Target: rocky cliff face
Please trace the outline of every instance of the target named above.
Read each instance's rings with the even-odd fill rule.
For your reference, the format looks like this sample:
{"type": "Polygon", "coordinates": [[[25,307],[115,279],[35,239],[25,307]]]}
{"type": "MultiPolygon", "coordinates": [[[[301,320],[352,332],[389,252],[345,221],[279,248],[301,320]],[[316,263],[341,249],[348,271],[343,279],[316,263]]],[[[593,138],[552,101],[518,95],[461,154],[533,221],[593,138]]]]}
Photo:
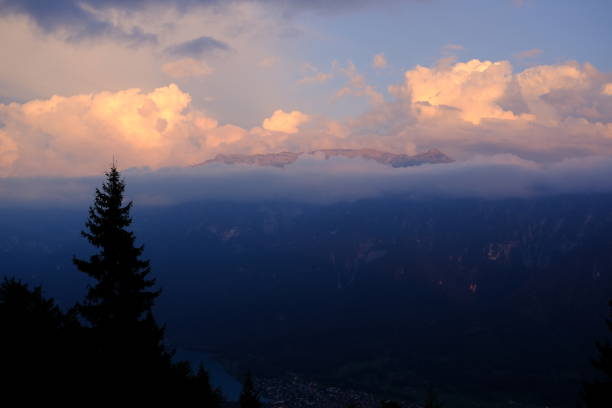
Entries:
{"type": "Polygon", "coordinates": [[[353,159],[357,158],[376,161],[376,162],[397,168],[402,167],[408,167],[426,164],[437,164],[454,162],[452,159],[437,149],[432,149],[422,153],[415,155],[398,154],[371,149],[321,149],[308,152],[286,152],[263,154],[246,155],[236,154],[219,154],[214,158],[197,165],[199,166],[213,163],[234,164],[254,165],[259,166],[270,166],[282,168],[295,162],[302,156],[307,154],[316,155],[321,155],[327,159],[338,157],[353,159]]]}
{"type": "Polygon", "coordinates": [[[240,164],[262,166],[284,167],[295,162],[302,153],[282,152],[281,153],[259,154],[250,155],[232,154],[219,154],[214,158],[197,165],[200,166],[214,163],[233,164],[240,164]]]}

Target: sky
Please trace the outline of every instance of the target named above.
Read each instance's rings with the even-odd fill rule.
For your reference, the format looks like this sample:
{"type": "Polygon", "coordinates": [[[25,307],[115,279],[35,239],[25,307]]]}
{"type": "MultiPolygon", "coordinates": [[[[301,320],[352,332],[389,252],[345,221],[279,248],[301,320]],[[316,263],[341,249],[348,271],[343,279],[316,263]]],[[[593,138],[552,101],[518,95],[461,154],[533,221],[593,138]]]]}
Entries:
{"type": "Polygon", "coordinates": [[[552,172],[577,166],[592,180],[612,155],[612,2],[605,0],[566,1],[526,0],[334,0],[130,0],[58,0],[53,2],[0,0],[0,179],[42,177],[85,177],[103,174],[114,156],[122,169],[145,168],[155,171],[192,166],[222,153],[255,154],[335,148],[370,148],[412,155],[436,147],[455,159],[462,168],[488,163],[552,172]]]}

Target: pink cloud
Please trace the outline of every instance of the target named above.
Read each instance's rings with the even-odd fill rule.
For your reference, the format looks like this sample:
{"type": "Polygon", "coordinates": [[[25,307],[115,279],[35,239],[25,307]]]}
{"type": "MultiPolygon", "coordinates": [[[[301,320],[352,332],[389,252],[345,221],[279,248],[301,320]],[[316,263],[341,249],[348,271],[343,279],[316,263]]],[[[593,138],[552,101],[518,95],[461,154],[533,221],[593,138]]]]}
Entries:
{"type": "Polygon", "coordinates": [[[259,126],[248,129],[230,124],[222,125],[207,113],[192,106],[190,95],[173,84],[146,92],[138,89],[54,97],[22,103],[0,104],[0,176],[61,175],[79,175],[100,174],[115,153],[122,167],[143,167],[188,166],[211,158],[220,153],[270,153],[282,151],[306,151],[325,148],[368,148],[412,154],[436,146],[459,161],[478,155],[510,154],[523,159],[547,162],[589,155],[612,155],[612,75],[599,71],[589,64],[568,63],[536,66],[515,73],[509,61],[472,61],[442,64],[431,67],[418,66],[405,72],[403,82],[390,88],[393,99],[387,100],[365,81],[354,65],[342,68],[350,81],[339,94],[371,98],[372,105],[368,111],[355,117],[337,120],[278,109],[259,126]]]}

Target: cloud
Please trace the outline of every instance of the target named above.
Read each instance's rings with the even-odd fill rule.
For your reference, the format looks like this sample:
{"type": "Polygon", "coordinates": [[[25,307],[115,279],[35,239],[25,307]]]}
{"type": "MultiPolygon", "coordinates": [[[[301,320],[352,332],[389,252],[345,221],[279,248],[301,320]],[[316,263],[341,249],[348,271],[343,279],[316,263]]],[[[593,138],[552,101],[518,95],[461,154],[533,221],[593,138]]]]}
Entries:
{"type": "Polygon", "coordinates": [[[317,129],[318,135],[305,135],[297,140],[288,139],[287,135],[297,134],[300,126],[311,120],[310,116],[298,111],[286,112],[280,109],[263,121],[263,128],[257,127],[247,129],[230,124],[220,125],[217,120],[191,106],[191,96],[173,83],[147,93],[135,88],[114,92],[103,92],[70,96],[54,96],[48,99],[35,100],[22,104],[0,104],[0,122],[4,124],[0,131],[0,177],[47,176],[77,176],[98,174],[114,155],[122,167],[146,167],[154,169],[167,166],[189,166],[209,159],[220,153],[235,153],[248,154],[307,149],[324,139],[334,138],[331,130],[317,129]]]}
{"type": "Polygon", "coordinates": [[[145,93],[138,89],[78,95],[67,97],[57,96],[44,100],[36,100],[23,104],[0,105],[0,116],[5,124],[2,141],[3,159],[0,164],[0,175],[51,175],[55,174],[72,175],[95,174],[114,153],[125,165],[156,167],[197,160],[209,140],[221,137],[227,130],[223,127],[215,132],[210,131],[217,128],[217,122],[197,111],[184,113],[192,98],[173,84],[145,93]]]}
{"type": "Polygon", "coordinates": [[[515,72],[508,61],[473,61],[439,64],[433,67],[418,66],[406,72],[404,83],[389,88],[396,100],[373,110],[355,121],[355,126],[372,131],[381,128],[377,136],[390,146],[402,146],[402,141],[410,141],[419,148],[436,146],[457,159],[464,159],[478,153],[483,154],[510,153],[533,160],[547,162],[589,155],[612,155],[612,104],[602,92],[612,75],[599,71],[587,63],[568,62],[556,65],[542,65],[515,72]]]}
{"type": "MultiPolygon", "coordinates": [[[[404,168],[392,168],[367,160],[340,158],[328,159],[315,155],[304,155],[293,164],[284,168],[236,166],[220,164],[186,168],[166,168],[155,171],[129,169],[122,171],[128,186],[127,194],[140,206],[153,205],[157,206],[204,200],[255,201],[279,200],[325,204],[369,198],[400,195],[413,198],[444,197],[480,197],[489,198],[530,197],[560,194],[589,193],[612,193],[612,158],[590,157],[567,160],[550,165],[543,165],[506,154],[485,157],[481,156],[462,162],[404,168]]],[[[38,178],[0,179],[0,204],[31,203],[42,205],[82,205],[91,199],[91,192],[102,176],[103,168],[96,177],[80,178],[38,178]]]]}
{"type": "Polygon", "coordinates": [[[351,95],[361,97],[365,97],[369,99],[370,104],[377,105],[384,103],[384,98],[382,94],[377,91],[373,86],[367,83],[364,76],[358,72],[356,67],[353,63],[349,61],[346,67],[339,67],[340,72],[347,76],[349,80],[346,86],[336,92],[335,97],[339,98],[351,95]]]}
{"type": "Polygon", "coordinates": [[[17,159],[19,155],[17,143],[10,138],[7,134],[0,129],[0,168],[7,168],[13,165],[13,164],[17,159]]]}
{"type": "Polygon", "coordinates": [[[202,36],[197,38],[174,45],[166,48],[165,53],[172,56],[201,58],[217,51],[229,51],[230,47],[225,43],[209,36],[202,36]]]}
{"type": "Polygon", "coordinates": [[[443,46],[442,50],[442,54],[446,57],[442,60],[449,61],[450,63],[454,63],[456,59],[456,54],[461,51],[464,50],[464,46],[459,44],[450,43],[443,46]]]}
{"type": "Polygon", "coordinates": [[[329,73],[319,72],[318,73],[308,76],[304,77],[297,81],[298,84],[305,84],[324,83],[326,82],[333,77],[333,74],[329,73]]]}
{"type": "Polygon", "coordinates": [[[372,64],[374,68],[381,69],[386,67],[387,65],[387,61],[383,53],[381,53],[374,56],[372,64]]]}
{"type": "Polygon", "coordinates": [[[459,51],[464,49],[463,45],[450,43],[444,46],[444,50],[451,51],[459,51]]]}
{"type": "Polygon", "coordinates": [[[432,68],[420,66],[406,72],[404,84],[390,88],[395,95],[409,101],[414,115],[421,120],[458,118],[474,125],[481,125],[483,121],[499,120],[498,126],[512,126],[511,122],[526,124],[533,123],[550,126],[559,126],[562,122],[577,123],[582,119],[590,124],[606,128],[612,119],[612,109],[600,93],[611,74],[601,73],[589,64],[580,65],[574,62],[570,62],[557,65],[542,65],[529,68],[514,74],[508,61],[481,61],[477,59],[449,65],[443,64],[432,68]]]}
{"type": "Polygon", "coordinates": [[[282,55],[278,46],[279,11],[252,2],[238,3],[232,1],[219,3],[217,7],[195,7],[188,12],[184,9],[175,10],[172,2],[166,2],[155,7],[137,7],[125,13],[109,8],[105,17],[111,19],[120,27],[140,26],[159,37],[158,46],[145,46],[135,49],[106,39],[88,40],[80,44],[65,43],[58,35],[42,35],[25,16],[0,16],[0,37],[12,39],[4,42],[0,50],[0,82],[0,102],[23,102],[34,99],[45,99],[55,95],[67,96],[110,90],[137,88],[150,90],[176,80],[192,96],[193,104],[214,109],[216,119],[246,127],[261,123],[263,118],[275,109],[296,104],[296,94],[286,91],[295,85],[295,78],[288,69],[294,62],[292,58],[264,69],[252,69],[245,76],[245,68],[254,66],[263,56],[282,55]],[[232,51],[216,51],[203,58],[194,58],[214,69],[214,75],[207,76],[205,81],[187,81],[167,74],[163,69],[164,64],[191,57],[178,57],[165,54],[164,49],[204,35],[229,43],[232,51]],[[213,103],[206,102],[210,96],[216,98],[213,103]]]}
{"type": "Polygon", "coordinates": [[[281,110],[276,110],[271,117],[264,120],[262,125],[264,129],[272,131],[281,132],[289,134],[293,134],[299,132],[299,126],[309,121],[310,117],[305,114],[295,110],[289,113],[287,113],[281,110]]]}
{"type": "Polygon", "coordinates": [[[51,2],[10,0],[2,0],[0,4],[0,15],[10,15],[14,14],[25,15],[35,22],[38,27],[47,33],[59,34],[67,41],[74,42],[97,37],[106,37],[132,46],[155,43],[157,42],[157,36],[146,32],[139,26],[124,27],[105,17],[103,7],[108,6],[119,6],[121,2],[107,2],[95,3],[70,0],[59,0],[51,2]]]}
{"type": "MultiPolygon", "coordinates": [[[[350,12],[368,7],[380,7],[382,1],[362,0],[336,0],[332,2],[324,1],[294,0],[233,0],[229,1],[211,0],[134,0],[130,1],[112,0],[59,0],[49,1],[27,0],[0,0],[0,17],[18,15],[26,17],[44,32],[60,36],[64,41],[75,42],[89,39],[106,38],[131,46],[136,46],[158,43],[158,35],[145,31],[139,24],[125,24],[135,15],[144,11],[155,9],[158,13],[162,10],[173,10],[183,15],[206,8],[220,14],[228,8],[245,5],[255,4],[277,10],[286,17],[292,14],[312,11],[323,14],[336,14],[350,12]]],[[[383,0],[382,4],[401,3],[396,0],[383,0]]],[[[296,27],[286,27],[284,31],[297,32],[296,27]]],[[[182,54],[179,56],[193,56],[193,54],[182,54]]]]}
{"type": "Polygon", "coordinates": [[[608,83],[606,84],[605,84],[602,90],[602,94],[607,95],[612,95],[612,83],[608,83]]]}
{"type": "Polygon", "coordinates": [[[311,64],[307,63],[302,66],[302,71],[306,73],[304,77],[297,81],[297,84],[300,85],[307,84],[324,83],[331,79],[334,75],[330,72],[331,73],[322,72],[316,67],[311,64]]]}
{"type": "Polygon", "coordinates": [[[203,61],[196,60],[192,58],[184,58],[176,61],[165,63],[162,67],[163,72],[174,78],[182,78],[206,76],[213,72],[213,69],[203,61]]]}
{"type": "Polygon", "coordinates": [[[542,50],[537,48],[533,48],[533,49],[526,50],[515,54],[515,58],[520,59],[526,59],[533,58],[542,54],[543,52],[542,50]]]}
{"type": "MultiPolygon", "coordinates": [[[[255,154],[335,148],[368,148],[411,154],[436,147],[461,162],[480,157],[507,155],[543,165],[592,156],[612,157],[612,105],[609,91],[612,75],[598,70],[589,64],[570,62],[554,65],[539,65],[515,73],[509,61],[472,61],[440,64],[430,67],[418,66],[405,72],[403,81],[389,89],[392,98],[385,101],[379,93],[369,110],[359,115],[338,120],[279,109],[252,129],[220,122],[192,105],[190,95],[173,84],[147,92],[137,89],[53,97],[22,103],[0,104],[0,176],[73,175],[99,174],[115,153],[124,167],[143,167],[187,166],[207,160],[220,153],[255,154]]],[[[349,77],[346,94],[370,97],[365,79],[353,66],[336,68],[349,77]]]]}
{"type": "Polygon", "coordinates": [[[433,68],[418,66],[413,70],[406,72],[405,77],[406,81],[405,86],[409,90],[413,106],[418,115],[429,117],[434,116],[445,110],[456,110],[463,120],[478,125],[483,118],[514,119],[515,113],[502,109],[497,103],[505,93],[512,78],[511,74],[512,69],[509,63],[504,61],[495,63],[488,61],[472,60],[466,63],[458,63],[449,67],[433,68]]]}

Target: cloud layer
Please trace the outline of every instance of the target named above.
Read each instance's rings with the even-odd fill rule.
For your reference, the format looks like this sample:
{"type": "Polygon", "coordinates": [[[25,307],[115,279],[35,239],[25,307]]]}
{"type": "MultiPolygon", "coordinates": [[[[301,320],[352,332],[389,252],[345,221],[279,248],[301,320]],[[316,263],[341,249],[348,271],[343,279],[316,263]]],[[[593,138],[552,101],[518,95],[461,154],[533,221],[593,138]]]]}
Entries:
{"type": "MultiPolygon", "coordinates": [[[[441,197],[523,198],[559,194],[592,193],[612,193],[612,159],[599,157],[566,160],[550,165],[537,164],[508,154],[475,157],[467,161],[396,169],[375,162],[358,159],[336,158],[327,160],[322,156],[304,155],[293,164],[283,169],[216,164],[187,168],[167,168],[153,172],[133,169],[122,172],[127,184],[127,197],[141,206],[161,206],[203,200],[256,201],[280,200],[321,204],[397,195],[419,199],[441,197]]],[[[0,206],[27,205],[71,205],[82,206],[89,202],[95,187],[103,181],[100,175],[95,177],[79,178],[0,178],[0,206]]]]}
{"type": "Polygon", "coordinates": [[[551,159],[592,154],[612,155],[612,100],[605,92],[605,84],[610,81],[611,73],[604,73],[587,63],[582,65],[572,62],[555,65],[535,66],[514,74],[511,64],[505,60],[497,62],[473,60],[452,64],[441,64],[432,68],[420,66],[406,72],[404,83],[389,89],[400,100],[405,101],[405,107],[415,121],[411,124],[403,124],[400,131],[420,146],[431,141],[460,155],[470,151],[512,153],[534,158],[538,155],[550,155],[551,159]]]}
{"type": "MultiPolygon", "coordinates": [[[[188,166],[208,159],[219,153],[266,153],[334,148],[374,148],[402,153],[412,153],[436,146],[460,161],[479,155],[511,154],[526,160],[547,163],[595,155],[612,157],[612,75],[601,72],[589,64],[568,63],[536,66],[514,73],[510,62],[470,60],[466,62],[442,63],[432,67],[419,66],[405,72],[404,81],[390,88],[392,99],[387,100],[369,84],[352,63],[342,69],[350,82],[336,94],[343,96],[368,97],[372,107],[360,116],[339,120],[310,115],[306,112],[277,109],[259,125],[250,129],[223,123],[191,105],[191,96],[174,84],[146,92],[136,89],[69,96],[60,96],[23,103],[0,104],[0,176],[66,175],[73,176],[100,174],[115,154],[122,168],[143,167],[188,166]]],[[[189,59],[166,68],[169,76],[207,75],[206,66],[189,59]]]]}
{"type": "Polygon", "coordinates": [[[298,111],[288,113],[278,110],[264,122],[264,128],[256,127],[248,130],[232,125],[219,126],[216,120],[195,109],[188,110],[192,98],[174,84],[146,93],[134,88],[113,93],[107,92],[67,97],[55,96],[47,100],[36,100],[23,104],[0,105],[0,120],[3,126],[0,130],[0,174],[5,176],[56,175],[76,176],[101,173],[114,155],[123,167],[139,167],[188,166],[198,163],[220,152],[259,153],[278,149],[290,134],[296,133],[300,125],[308,120],[308,116],[298,111]]]}

